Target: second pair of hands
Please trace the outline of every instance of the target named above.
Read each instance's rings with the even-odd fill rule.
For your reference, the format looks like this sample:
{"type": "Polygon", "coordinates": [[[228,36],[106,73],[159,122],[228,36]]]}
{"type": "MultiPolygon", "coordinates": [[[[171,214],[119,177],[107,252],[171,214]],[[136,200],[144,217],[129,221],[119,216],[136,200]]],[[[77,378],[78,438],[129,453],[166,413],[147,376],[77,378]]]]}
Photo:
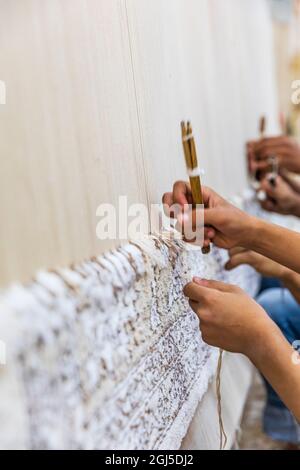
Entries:
{"type": "MultiPolygon", "coordinates": [[[[265,344],[267,335],[281,335],[280,331],[260,306],[239,287],[212,280],[196,278],[184,288],[184,293],[189,299],[190,305],[200,319],[200,327],[204,341],[209,344],[233,352],[240,352],[254,360],[253,356],[258,354],[260,341],[265,344]]],[[[255,245],[259,230],[257,228],[258,220],[235,207],[209,188],[203,187],[203,196],[205,207],[205,246],[212,242],[218,247],[230,250],[230,260],[227,264],[227,269],[231,269],[241,264],[249,263],[259,270],[267,272],[272,275],[278,274],[282,266],[250,251],[255,245]]],[[[191,192],[189,184],[179,181],[173,186],[173,191],[163,196],[163,202],[167,210],[176,204],[183,206],[191,202],[191,192]]],[[[184,232],[184,227],[190,217],[193,224],[197,221],[195,210],[188,214],[182,213],[177,214],[178,228],[184,232]]]]}
{"type": "Polygon", "coordinates": [[[267,174],[261,182],[260,189],[264,191],[268,197],[266,201],[260,202],[263,209],[285,215],[291,215],[300,216],[300,183],[293,178],[289,172],[300,173],[300,146],[296,139],[289,136],[282,135],[277,137],[270,137],[255,141],[251,141],[247,143],[247,152],[248,166],[250,174],[254,174],[258,171],[267,174]],[[271,184],[267,172],[272,170],[269,163],[269,158],[276,155],[277,161],[280,168],[280,174],[276,179],[276,186],[271,184]]]}
{"type": "Polygon", "coordinates": [[[260,190],[263,190],[267,194],[267,199],[261,202],[261,206],[264,210],[284,215],[292,215],[300,217],[300,183],[293,178],[285,169],[281,169],[280,173],[275,180],[275,186],[271,184],[270,178],[267,176],[261,181],[260,190]]]}

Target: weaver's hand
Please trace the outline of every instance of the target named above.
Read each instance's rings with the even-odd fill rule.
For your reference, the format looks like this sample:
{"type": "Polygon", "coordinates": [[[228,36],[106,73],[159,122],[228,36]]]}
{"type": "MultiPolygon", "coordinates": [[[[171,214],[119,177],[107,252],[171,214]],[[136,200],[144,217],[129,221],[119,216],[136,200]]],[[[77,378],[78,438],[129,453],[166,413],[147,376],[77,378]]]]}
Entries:
{"type": "Polygon", "coordinates": [[[283,179],[291,188],[294,192],[299,193],[300,193],[300,184],[299,177],[296,175],[290,172],[289,172],[283,168],[281,168],[280,171],[280,175],[283,179]]]}
{"type": "Polygon", "coordinates": [[[250,173],[254,173],[258,170],[264,171],[270,169],[270,165],[268,161],[269,157],[276,156],[281,167],[293,172],[300,173],[300,147],[296,140],[287,136],[266,138],[258,141],[252,141],[247,144],[247,154],[250,173]]]}
{"type": "Polygon", "coordinates": [[[284,278],[285,274],[288,269],[276,262],[253,251],[247,250],[243,248],[237,247],[229,250],[229,254],[230,258],[224,267],[229,271],[236,268],[241,265],[248,265],[252,266],[255,270],[261,274],[266,277],[275,277],[280,279],[284,278]]]}
{"type": "MultiPolygon", "coordinates": [[[[252,235],[258,236],[255,232],[255,223],[256,219],[250,216],[229,203],[211,189],[207,187],[202,187],[205,210],[204,211],[205,237],[205,241],[204,245],[208,245],[211,241],[219,247],[224,248],[231,248],[235,246],[250,246],[252,235]]],[[[173,193],[166,193],[163,197],[163,202],[167,208],[166,212],[170,215],[177,216],[178,223],[177,225],[178,229],[185,233],[185,227],[193,227],[193,231],[204,227],[197,226],[198,221],[203,221],[203,217],[199,216],[198,211],[203,213],[203,209],[195,209],[191,210],[187,213],[176,213],[172,208],[172,204],[178,204],[182,207],[191,202],[191,193],[189,185],[184,182],[180,181],[174,184],[173,193]]]]}
{"type": "Polygon", "coordinates": [[[268,197],[269,198],[261,203],[262,208],[267,211],[274,212],[285,215],[291,215],[300,216],[300,197],[299,193],[295,192],[289,183],[285,179],[278,175],[275,180],[275,186],[270,183],[270,178],[266,177],[261,183],[261,189],[265,191],[268,197]]]}
{"type": "Polygon", "coordinates": [[[228,285],[221,282],[202,280],[196,278],[184,288],[185,295],[189,298],[189,302],[191,307],[200,319],[200,327],[202,334],[203,340],[210,345],[221,348],[228,351],[242,353],[250,357],[259,347],[260,343],[264,341],[264,334],[277,329],[276,325],[272,322],[268,316],[262,308],[240,288],[232,285],[228,285]]]}

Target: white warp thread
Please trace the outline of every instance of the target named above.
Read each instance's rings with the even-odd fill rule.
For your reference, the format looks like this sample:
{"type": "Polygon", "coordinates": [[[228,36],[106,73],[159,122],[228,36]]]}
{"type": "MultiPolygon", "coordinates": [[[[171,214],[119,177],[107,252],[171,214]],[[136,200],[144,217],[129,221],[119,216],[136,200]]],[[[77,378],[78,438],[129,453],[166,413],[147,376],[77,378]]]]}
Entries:
{"type": "Polygon", "coordinates": [[[187,175],[191,178],[201,176],[205,174],[205,170],[197,167],[193,169],[191,169],[187,168],[187,175]]]}

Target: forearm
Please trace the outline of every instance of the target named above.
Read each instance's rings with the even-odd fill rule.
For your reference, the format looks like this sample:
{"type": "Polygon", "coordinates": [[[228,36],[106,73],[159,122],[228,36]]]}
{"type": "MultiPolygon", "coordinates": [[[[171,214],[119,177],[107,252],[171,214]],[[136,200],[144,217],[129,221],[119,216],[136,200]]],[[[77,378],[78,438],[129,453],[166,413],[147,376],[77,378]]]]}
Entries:
{"type": "Polygon", "coordinates": [[[300,194],[294,192],[293,194],[293,198],[291,202],[290,215],[293,215],[297,217],[300,217],[300,194]]]}
{"type": "Polygon", "coordinates": [[[247,248],[255,251],[277,262],[298,273],[300,273],[300,233],[289,230],[253,217],[249,226],[248,234],[243,242],[243,246],[247,248]]]}
{"type": "Polygon", "coordinates": [[[277,328],[272,328],[265,334],[261,340],[261,344],[255,344],[252,352],[248,356],[253,363],[260,371],[271,385],[276,391],[286,405],[291,411],[300,423],[300,357],[277,328]]]}
{"type": "Polygon", "coordinates": [[[297,273],[289,269],[285,268],[283,268],[283,274],[281,277],[281,279],[284,285],[292,294],[298,303],[300,304],[300,275],[297,273]]]}

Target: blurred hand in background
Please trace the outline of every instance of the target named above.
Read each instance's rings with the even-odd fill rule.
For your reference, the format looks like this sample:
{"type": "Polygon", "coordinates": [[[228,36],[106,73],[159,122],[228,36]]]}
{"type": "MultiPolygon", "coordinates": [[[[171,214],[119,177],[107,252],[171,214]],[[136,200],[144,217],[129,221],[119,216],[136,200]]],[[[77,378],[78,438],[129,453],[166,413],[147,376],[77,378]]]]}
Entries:
{"type": "Polygon", "coordinates": [[[281,136],[275,137],[266,138],[256,141],[247,142],[247,154],[249,170],[250,174],[254,174],[258,171],[262,171],[262,172],[270,170],[270,163],[269,161],[270,157],[276,156],[280,167],[295,173],[300,173],[300,146],[295,138],[287,136],[281,136]]]}
{"type": "Polygon", "coordinates": [[[260,202],[262,208],[267,211],[285,215],[292,215],[300,217],[300,184],[297,182],[292,182],[290,177],[285,177],[283,174],[276,177],[267,175],[261,182],[260,190],[262,190],[266,193],[267,199],[260,202]]]}

